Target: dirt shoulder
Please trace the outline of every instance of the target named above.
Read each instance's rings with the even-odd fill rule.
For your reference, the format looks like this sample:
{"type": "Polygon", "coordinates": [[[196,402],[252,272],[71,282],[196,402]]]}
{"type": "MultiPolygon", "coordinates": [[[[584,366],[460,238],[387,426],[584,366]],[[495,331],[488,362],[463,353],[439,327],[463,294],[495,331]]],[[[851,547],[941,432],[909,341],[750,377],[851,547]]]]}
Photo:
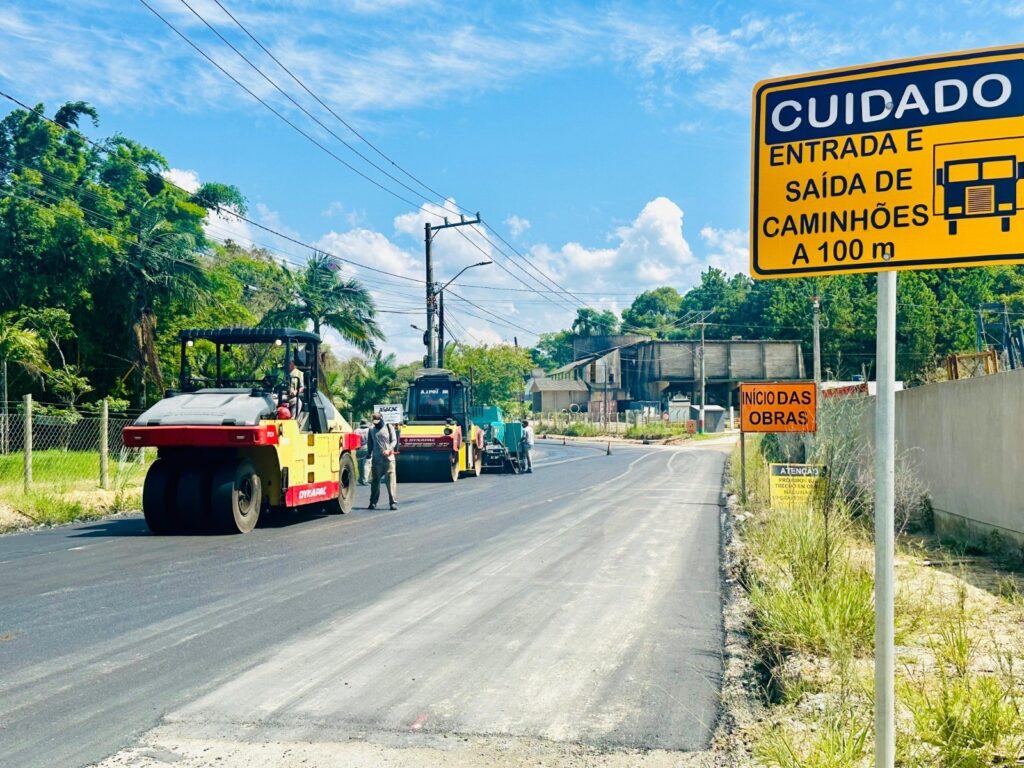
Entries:
{"type": "Polygon", "coordinates": [[[721,764],[709,753],[691,754],[661,751],[604,751],[573,744],[563,744],[527,738],[462,736],[418,737],[415,744],[401,744],[402,737],[392,736],[375,740],[317,743],[295,740],[284,740],[259,743],[194,738],[175,733],[174,727],[160,727],[146,736],[142,745],[122,752],[98,764],[98,768],[160,768],[172,764],[178,768],[206,768],[213,765],[229,768],[296,768],[314,766],[331,766],[335,768],[393,768],[414,766],[418,768],[517,768],[528,765],[549,768],[715,768],[721,764]]]}

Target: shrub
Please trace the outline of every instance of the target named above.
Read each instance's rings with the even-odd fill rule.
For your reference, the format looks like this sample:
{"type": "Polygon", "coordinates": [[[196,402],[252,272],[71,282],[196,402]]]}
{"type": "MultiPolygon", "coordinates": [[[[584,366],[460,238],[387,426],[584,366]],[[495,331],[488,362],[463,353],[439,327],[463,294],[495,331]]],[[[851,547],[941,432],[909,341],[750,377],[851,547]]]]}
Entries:
{"type": "Polygon", "coordinates": [[[873,641],[873,580],[866,568],[850,562],[846,553],[851,534],[848,518],[838,514],[829,517],[808,508],[774,510],[770,521],[750,527],[748,541],[759,566],[750,584],[750,596],[755,615],[755,633],[761,643],[778,652],[802,651],[818,654],[845,654],[870,651],[873,641]]]}
{"type": "Polygon", "coordinates": [[[602,433],[599,426],[583,421],[576,421],[568,425],[563,433],[569,436],[582,437],[589,437],[598,436],[602,433]]]}
{"type": "Polygon", "coordinates": [[[867,765],[871,755],[872,745],[871,738],[872,730],[870,713],[861,708],[847,705],[832,705],[821,717],[813,731],[797,735],[786,730],[785,726],[779,726],[767,732],[755,748],[756,755],[764,764],[778,768],[859,768],[867,765]]]}
{"type": "Polygon", "coordinates": [[[18,502],[14,505],[17,510],[38,524],[51,525],[56,525],[70,522],[88,517],[95,517],[102,514],[102,510],[90,510],[82,501],[65,497],[61,495],[43,492],[32,492],[21,497],[18,502]]]}
{"type": "Polygon", "coordinates": [[[648,425],[638,424],[629,426],[625,431],[624,436],[631,439],[662,439],[677,436],[688,433],[684,425],[669,425],[658,423],[653,423],[648,425]]]}
{"type": "Polygon", "coordinates": [[[911,679],[902,686],[902,697],[913,717],[917,738],[935,754],[940,765],[961,768],[978,768],[1000,764],[1016,764],[1024,755],[1024,691],[1020,691],[1012,655],[999,656],[999,674],[980,674],[971,670],[971,661],[977,656],[978,644],[970,629],[972,622],[966,607],[966,589],[961,585],[955,607],[943,617],[931,646],[937,665],[935,676],[911,679]]]}

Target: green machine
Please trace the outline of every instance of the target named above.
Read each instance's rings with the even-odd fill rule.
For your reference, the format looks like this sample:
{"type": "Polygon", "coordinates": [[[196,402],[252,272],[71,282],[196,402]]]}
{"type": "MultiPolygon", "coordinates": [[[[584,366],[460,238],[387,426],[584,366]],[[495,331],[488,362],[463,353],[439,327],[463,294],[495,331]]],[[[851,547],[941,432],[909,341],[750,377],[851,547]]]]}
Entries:
{"type": "Polygon", "coordinates": [[[483,427],[485,436],[483,462],[483,472],[519,474],[522,464],[522,453],[521,442],[523,435],[523,427],[521,421],[506,421],[503,412],[496,406],[476,406],[473,410],[474,422],[483,427]]]}

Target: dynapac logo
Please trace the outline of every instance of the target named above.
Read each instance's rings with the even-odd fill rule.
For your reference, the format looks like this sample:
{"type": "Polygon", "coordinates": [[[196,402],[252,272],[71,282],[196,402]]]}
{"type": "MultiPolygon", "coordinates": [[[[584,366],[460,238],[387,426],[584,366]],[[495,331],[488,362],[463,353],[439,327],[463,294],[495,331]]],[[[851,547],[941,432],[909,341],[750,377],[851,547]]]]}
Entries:
{"type": "Polygon", "coordinates": [[[298,501],[327,496],[327,490],[326,486],[320,486],[311,488],[301,489],[298,494],[298,501]]]}

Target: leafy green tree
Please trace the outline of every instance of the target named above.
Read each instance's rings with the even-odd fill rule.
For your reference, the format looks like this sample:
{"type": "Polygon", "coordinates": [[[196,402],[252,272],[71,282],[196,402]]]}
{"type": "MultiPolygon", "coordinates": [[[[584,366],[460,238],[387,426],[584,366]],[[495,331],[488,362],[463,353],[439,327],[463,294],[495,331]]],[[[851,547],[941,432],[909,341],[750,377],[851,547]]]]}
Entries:
{"type": "Polygon", "coordinates": [[[898,280],[897,319],[896,377],[905,380],[914,380],[924,373],[933,369],[937,361],[938,301],[919,272],[908,271],[900,275],[898,280]]]}
{"type": "Polygon", "coordinates": [[[559,332],[541,334],[535,347],[530,350],[533,361],[538,366],[550,371],[573,362],[573,335],[571,331],[564,330],[559,332]]]}
{"type": "Polygon", "coordinates": [[[682,304],[682,297],[675,288],[665,286],[644,292],[634,299],[630,307],[622,312],[623,331],[649,334],[659,338],[665,338],[674,327],[677,316],[682,304]]]}
{"type": "Polygon", "coordinates": [[[375,319],[375,304],[368,290],[355,279],[342,277],[339,273],[339,265],[335,259],[327,254],[318,252],[313,254],[302,269],[296,272],[282,266],[280,274],[283,287],[281,303],[264,318],[264,324],[297,326],[303,328],[312,323],[314,332],[320,334],[322,326],[333,328],[347,341],[365,354],[375,351],[375,341],[384,337],[375,319]]]}
{"type": "Polygon", "coordinates": [[[619,330],[619,320],[615,314],[609,310],[598,311],[588,307],[577,309],[577,315],[571,328],[575,334],[581,336],[605,336],[617,334],[619,330]]]}
{"type": "Polygon", "coordinates": [[[38,376],[49,368],[46,357],[46,341],[33,329],[25,326],[24,318],[20,318],[12,311],[0,315],[0,363],[18,366],[33,376],[38,376]]]}
{"type": "Polygon", "coordinates": [[[533,363],[529,350],[506,344],[477,346],[458,344],[446,360],[446,366],[459,375],[468,377],[473,376],[475,402],[484,405],[496,405],[512,412],[520,406],[524,392],[525,379],[532,369],[533,363]]]}
{"type": "Polygon", "coordinates": [[[70,316],[76,331],[75,363],[103,394],[116,391],[134,371],[137,394],[148,383],[158,390],[163,383],[157,342],[161,331],[158,321],[195,310],[209,299],[209,287],[201,259],[209,246],[203,226],[209,207],[231,206],[244,209],[244,202],[235,187],[206,183],[194,196],[167,184],[162,176],[170,167],[159,153],[120,135],[92,147],[75,129],[84,116],[98,124],[97,112],[82,101],[61,106],[53,123],[43,120],[43,107],[12,112],[0,124],[0,311],[23,307],[62,307],[70,316]]]}

